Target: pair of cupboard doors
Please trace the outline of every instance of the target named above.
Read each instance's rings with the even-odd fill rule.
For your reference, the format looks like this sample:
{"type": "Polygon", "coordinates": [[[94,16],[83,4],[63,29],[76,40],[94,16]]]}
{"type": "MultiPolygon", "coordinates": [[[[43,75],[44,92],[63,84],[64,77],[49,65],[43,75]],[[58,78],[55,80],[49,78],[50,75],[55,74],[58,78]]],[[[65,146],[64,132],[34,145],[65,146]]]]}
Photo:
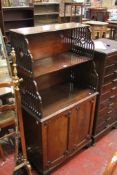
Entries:
{"type": "MultiPolygon", "coordinates": [[[[39,122],[39,123],[35,121],[34,117],[26,117],[26,115],[24,115],[24,122],[27,140],[28,146],[33,148],[32,149],[31,160],[33,165],[40,171],[38,172],[48,171],[54,167],[61,163],[66,159],[85,146],[90,144],[91,142],[92,127],[93,125],[94,114],[96,98],[96,93],[95,93],[88,98],[82,101],[81,103],[74,105],[68,109],[67,109],[63,112],[60,113],[49,119],[44,119],[39,122]],[[39,149],[35,149],[35,147],[37,148],[39,149]],[[33,151],[36,150],[38,151],[33,151]]],[[[41,174],[45,174],[47,173],[43,173],[41,174]]]]}

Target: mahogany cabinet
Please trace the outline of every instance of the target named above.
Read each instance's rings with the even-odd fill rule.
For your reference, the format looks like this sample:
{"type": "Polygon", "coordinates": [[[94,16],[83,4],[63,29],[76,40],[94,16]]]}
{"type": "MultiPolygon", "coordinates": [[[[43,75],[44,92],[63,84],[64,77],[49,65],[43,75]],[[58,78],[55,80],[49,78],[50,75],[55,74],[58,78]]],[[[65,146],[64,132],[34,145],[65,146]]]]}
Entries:
{"type": "Polygon", "coordinates": [[[17,66],[19,77],[23,77],[23,82],[20,87],[22,99],[22,106],[26,140],[29,159],[37,171],[42,174],[48,174],[53,169],[73,155],[82,148],[90,144],[92,140],[92,131],[94,116],[97,91],[98,76],[95,68],[95,64],[93,60],[94,50],[94,44],[91,38],[91,34],[88,26],[76,23],[65,23],[63,24],[54,24],[36,27],[11,30],[11,42],[15,49],[17,60],[17,66]]]}
{"type": "Polygon", "coordinates": [[[99,39],[95,41],[95,49],[94,60],[96,64],[98,75],[99,73],[99,84],[98,88],[99,94],[97,101],[96,108],[95,123],[94,121],[93,136],[94,140],[96,140],[106,133],[112,128],[117,126],[117,41],[115,41],[107,39],[99,39]]]}

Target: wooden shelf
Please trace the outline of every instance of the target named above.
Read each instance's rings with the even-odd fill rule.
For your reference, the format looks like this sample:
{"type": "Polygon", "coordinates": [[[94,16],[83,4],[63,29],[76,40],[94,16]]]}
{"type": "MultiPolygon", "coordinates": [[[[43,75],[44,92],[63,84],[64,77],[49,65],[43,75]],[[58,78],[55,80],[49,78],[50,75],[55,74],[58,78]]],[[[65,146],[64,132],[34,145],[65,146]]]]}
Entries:
{"type": "Polygon", "coordinates": [[[23,19],[18,19],[8,20],[4,20],[4,22],[11,22],[24,21],[29,21],[34,19],[32,18],[21,18],[23,19]]]}
{"type": "Polygon", "coordinates": [[[34,6],[40,6],[43,5],[41,6],[46,5],[59,5],[59,2],[39,2],[41,3],[37,2],[39,3],[34,3],[34,6]]]}
{"type": "Polygon", "coordinates": [[[9,30],[9,29],[13,29],[17,28],[28,27],[34,26],[34,19],[33,10],[33,6],[20,6],[2,7],[2,5],[0,11],[1,9],[2,13],[0,15],[1,20],[3,24],[3,32],[8,38],[9,40],[9,34],[8,36],[9,30]]]}
{"type": "Polygon", "coordinates": [[[45,24],[58,23],[59,13],[59,3],[49,2],[42,2],[40,3],[34,3],[34,20],[35,26],[42,24],[42,23],[45,24]]]}
{"type": "Polygon", "coordinates": [[[46,12],[48,13],[42,12],[44,13],[38,13],[34,14],[34,16],[38,16],[47,15],[58,15],[60,13],[58,12],[46,12]]]}
{"type": "Polygon", "coordinates": [[[79,55],[72,52],[67,52],[65,53],[59,54],[55,56],[41,59],[35,62],[34,69],[34,77],[36,77],[49,73],[64,69],[72,66],[80,64],[86,62],[90,60],[91,59],[85,56],[79,56],[79,55]]]}
{"type": "Polygon", "coordinates": [[[86,98],[91,98],[92,95],[94,95],[94,91],[90,90],[92,89],[86,89],[73,87],[75,88],[70,92],[70,85],[69,83],[67,84],[63,84],[46,89],[47,90],[40,91],[40,94],[42,98],[43,104],[43,113],[44,117],[51,117],[55,115],[56,115],[64,110],[66,110],[70,108],[70,106],[72,106],[76,105],[85,99],[86,101],[86,98]]]}
{"type": "Polygon", "coordinates": [[[28,10],[32,10],[34,8],[31,6],[18,6],[14,7],[13,6],[9,7],[2,7],[3,11],[10,10],[26,10],[24,9],[28,10]]]}
{"type": "MultiPolygon", "coordinates": [[[[69,14],[64,15],[66,16],[60,16],[60,18],[64,18],[69,17],[70,19],[71,15],[69,14]]],[[[77,15],[74,14],[73,13],[72,17],[77,17],[82,15],[76,14],[77,15]]]]}

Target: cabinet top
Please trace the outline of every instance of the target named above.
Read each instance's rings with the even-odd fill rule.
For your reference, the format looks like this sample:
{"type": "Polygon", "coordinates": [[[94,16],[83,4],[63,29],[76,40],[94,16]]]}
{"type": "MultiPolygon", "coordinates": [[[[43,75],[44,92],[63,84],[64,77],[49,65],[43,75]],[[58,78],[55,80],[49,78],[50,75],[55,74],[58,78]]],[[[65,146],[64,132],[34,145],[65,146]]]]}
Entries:
{"type": "Polygon", "coordinates": [[[95,47],[95,51],[103,53],[107,55],[113,54],[113,53],[117,52],[117,41],[112,40],[104,38],[100,38],[102,39],[95,40],[94,43],[95,47]]]}
{"type": "Polygon", "coordinates": [[[48,32],[52,32],[61,30],[65,30],[77,28],[89,26],[87,25],[73,22],[69,23],[55,24],[45,25],[33,27],[20,28],[16,29],[12,29],[9,31],[13,32],[23,35],[31,35],[41,33],[48,32]]]}

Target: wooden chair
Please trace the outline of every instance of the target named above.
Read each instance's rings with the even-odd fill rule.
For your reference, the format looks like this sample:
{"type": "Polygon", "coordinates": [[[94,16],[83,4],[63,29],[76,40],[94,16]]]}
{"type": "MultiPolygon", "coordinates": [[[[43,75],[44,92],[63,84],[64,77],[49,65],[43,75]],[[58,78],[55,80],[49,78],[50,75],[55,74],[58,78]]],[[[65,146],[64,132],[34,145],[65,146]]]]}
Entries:
{"type": "MultiPolygon", "coordinates": [[[[5,161],[6,160],[4,152],[2,146],[1,141],[7,138],[9,139],[11,137],[16,134],[15,131],[13,131],[9,133],[8,128],[11,127],[15,126],[16,122],[16,115],[15,108],[15,104],[6,104],[2,105],[1,103],[0,108],[0,127],[1,131],[6,130],[3,132],[4,133],[0,135],[0,153],[2,157],[2,159],[5,161]]],[[[0,89],[3,88],[4,88],[8,87],[12,89],[13,83],[11,82],[0,82],[0,89]]]]}
{"type": "Polygon", "coordinates": [[[103,175],[114,175],[115,170],[117,167],[117,153],[116,151],[112,158],[110,162],[108,164],[103,175]]]}

